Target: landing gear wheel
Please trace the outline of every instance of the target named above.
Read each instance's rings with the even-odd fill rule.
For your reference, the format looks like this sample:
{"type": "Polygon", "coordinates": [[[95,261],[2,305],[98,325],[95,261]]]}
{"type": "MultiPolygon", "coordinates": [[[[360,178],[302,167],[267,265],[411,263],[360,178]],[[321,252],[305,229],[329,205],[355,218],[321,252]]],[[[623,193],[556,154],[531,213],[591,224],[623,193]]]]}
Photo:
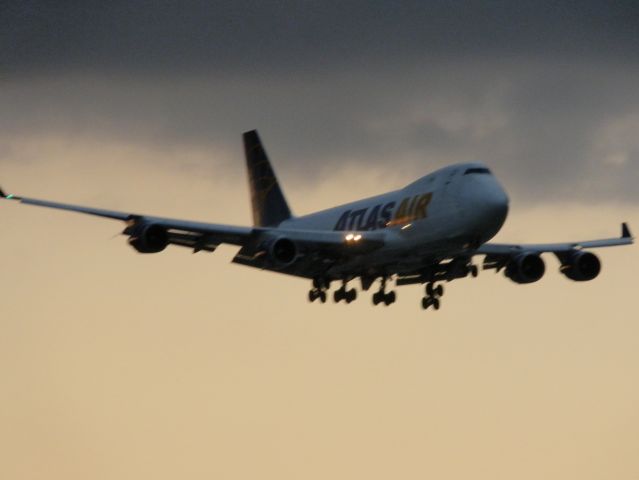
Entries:
{"type": "Polygon", "coordinates": [[[426,293],[429,297],[433,296],[434,292],[434,287],[433,283],[428,283],[426,286],[426,293]]]}
{"type": "Polygon", "coordinates": [[[431,302],[435,310],[439,310],[440,306],[440,302],[439,298],[436,297],[432,299],[431,302]]]}
{"type": "Polygon", "coordinates": [[[434,292],[435,296],[441,297],[444,293],[444,288],[441,284],[434,288],[434,292]]]}
{"type": "Polygon", "coordinates": [[[472,265],[470,268],[470,272],[473,278],[475,278],[478,276],[479,270],[478,272],[478,268],[476,265],[472,265]]]}
{"type": "Polygon", "coordinates": [[[347,303],[351,303],[353,301],[357,298],[357,292],[355,289],[351,289],[346,291],[344,296],[347,303]]]}
{"type": "Polygon", "coordinates": [[[314,290],[309,290],[308,294],[308,298],[309,302],[313,303],[315,300],[316,299],[315,292],[314,290]]]}
{"type": "Polygon", "coordinates": [[[396,301],[396,293],[393,291],[391,291],[384,296],[384,300],[383,300],[386,306],[388,306],[392,304],[396,301]]]}
{"type": "Polygon", "coordinates": [[[325,291],[320,291],[319,294],[319,298],[321,302],[322,303],[326,303],[327,297],[327,295],[325,291]]]}
{"type": "Polygon", "coordinates": [[[339,303],[344,297],[343,298],[344,291],[341,289],[337,289],[339,290],[335,290],[333,295],[334,301],[335,303],[339,303]]]}
{"type": "Polygon", "coordinates": [[[432,301],[431,297],[423,297],[421,303],[423,309],[426,310],[430,307],[432,301]]]}
{"type": "Polygon", "coordinates": [[[381,296],[381,292],[375,292],[372,297],[372,301],[373,305],[377,306],[382,300],[381,296]]]}

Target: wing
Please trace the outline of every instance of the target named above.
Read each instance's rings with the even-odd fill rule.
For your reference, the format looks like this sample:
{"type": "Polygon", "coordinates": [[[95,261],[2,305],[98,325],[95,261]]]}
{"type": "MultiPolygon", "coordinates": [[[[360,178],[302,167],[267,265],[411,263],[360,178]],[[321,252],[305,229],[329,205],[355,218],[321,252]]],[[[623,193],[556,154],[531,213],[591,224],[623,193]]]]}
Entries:
{"type": "Polygon", "coordinates": [[[621,237],[605,239],[576,242],[537,244],[484,244],[475,252],[478,254],[495,255],[510,255],[522,252],[541,253],[547,252],[556,253],[568,252],[576,250],[625,245],[632,244],[634,240],[627,224],[623,222],[622,227],[621,237]]]}
{"type": "MultiPolygon", "coordinates": [[[[582,251],[586,249],[626,245],[632,244],[634,240],[627,224],[623,222],[621,237],[615,238],[575,242],[540,244],[484,244],[475,253],[484,254],[483,269],[492,269],[499,271],[509,265],[514,258],[520,255],[535,256],[546,252],[553,253],[559,260],[568,277],[574,280],[586,280],[594,278],[599,272],[599,262],[593,254],[585,255],[582,251]],[[588,275],[576,276],[569,272],[580,259],[587,259],[593,263],[592,269],[588,275]],[[593,264],[597,264],[596,269],[593,264]]],[[[543,273],[543,261],[531,259],[536,265],[539,277],[532,275],[531,279],[540,277],[543,273]]],[[[534,265],[528,266],[534,270],[534,265]]]]}
{"type": "Polygon", "coordinates": [[[244,259],[236,262],[264,268],[269,245],[281,237],[294,242],[300,254],[318,256],[332,260],[366,253],[384,245],[384,235],[380,232],[352,232],[320,231],[238,226],[189,221],[95,208],[24,197],[6,193],[0,188],[0,198],[35,206],[75,212],[126,222],[127,226],[123,232],[130,237],[129,241],[140,253],[157,253],[170,244],[191,248],[194,252],[203,251],[213,252],[222,242],[243,247],[235,259],[244,259]]]}
{"type": "Polygon", "coordinates": [[[0,189],[0,197],[29,205],[81,213],[106,218],[127,222],[127,227],[123,233],[132,237],[140,234],[141,228],[152,225],[166,231],[168,243],[192,248],[196,251],[203,250],[213,251],[221,243],[227,243],[237,245],[243,245],[252,232],[251,227],[244,227],[188,221],[129,213],[49,201],[24,197],[6,193],[0,189]]]}

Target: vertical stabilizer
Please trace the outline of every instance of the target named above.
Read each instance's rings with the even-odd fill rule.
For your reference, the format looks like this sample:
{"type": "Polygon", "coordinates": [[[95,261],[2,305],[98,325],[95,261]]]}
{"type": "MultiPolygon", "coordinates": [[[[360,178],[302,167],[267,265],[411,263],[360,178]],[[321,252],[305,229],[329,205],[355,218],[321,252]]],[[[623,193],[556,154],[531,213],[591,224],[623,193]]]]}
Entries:
{"type": "Polygon", "coordinates": [[[244,145],[251,198],[254,226],[269,227],[276,226],[285,220],[291,218],[291,212],[279,184],[256,130],[252,130],[243,134],[244,145]]]}

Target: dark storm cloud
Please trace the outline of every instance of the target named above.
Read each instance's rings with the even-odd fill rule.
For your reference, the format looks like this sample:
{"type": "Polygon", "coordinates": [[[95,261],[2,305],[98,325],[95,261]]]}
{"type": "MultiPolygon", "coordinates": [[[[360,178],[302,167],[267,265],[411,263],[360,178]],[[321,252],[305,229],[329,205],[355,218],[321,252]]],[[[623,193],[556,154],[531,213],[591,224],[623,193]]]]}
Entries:
{"type": "MultiPolygon", "coordinates": [[[[239,132],[258,126],[277,165],[308,181],[336,172],[346,163],[360,170],[378,168],[405,172],[407,179],[448,163],[478,159],[486,161],[522,199],[537,201],[561,198],[639,200],[635,186],[639,180],[639,107],[638,8],[634,2],[465,2],[316,2],[80,2],[75,4],[27,1],[0,6],[2,54],[0,140],[32,135],[56,135],[71,139],[98,138],[108,141],[140,143],[158,149],[193,147],[210,149],[221,146],[240,155],[239,132]]],[[[3,153],[0,161],[16,157],[3,153]]]]}
{"type": "Polygon", "coordinates": [[[483,56],[532,54],[546,56],[564,54],[617,56],[637,58],[639,14],[638,2],[574,1],[444,1],[281,1],[273,2],[251,1],[101,1],[59,2],[26,0],[3,2],[0,12],[2,63],[8,71],[87,69],[144,70],[260,68],[289,69],[355,62],[382,61],[466,54],[483,56]]]}

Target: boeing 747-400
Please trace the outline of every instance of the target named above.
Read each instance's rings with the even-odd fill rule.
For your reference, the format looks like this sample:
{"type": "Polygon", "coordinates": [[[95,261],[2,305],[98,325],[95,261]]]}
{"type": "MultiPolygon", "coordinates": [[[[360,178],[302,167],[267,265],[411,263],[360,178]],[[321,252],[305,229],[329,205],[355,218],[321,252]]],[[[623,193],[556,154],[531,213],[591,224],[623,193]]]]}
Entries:
{"type": "Polygon", "coordinates": [[[630,244],[634,241],[627,225],[622,223],[621,237],[599,240],[544,244],[500,244],[488,243],[499,231],[507,217],[509,200],[506,192],[488,168],[482,163],[455,164],[438,170],[394,191],[303,216],[293,216],[256,130],[243,135],[252,205],[253,226],[236,226],[188,221],[86,207],[24,197],[0,191],[1,198],[31,205],[78,212],[123,221],[129,244],[140,253],[159,253],[172,244],[198,251],[213,252],[223,242],[241,247],[232,262],[300,277],[313,281],[307,299],[324,303],[331,284],[339,285],[333,292],[334,301],[349,303],[357,298],[357,289],[347,286],[358,278],[362,290],[368,291],[377,280],[380,286],[372,296],[373,304],[391,305],[396,299],[396,292],[388,288],[391,282],[398,286],[410,284],[425,284],[421,307],[439,309],[443,290],[442,282],[477,275],[479,269],[472,259],[483,256],[482,268],[504,271],[506,277],[519,284],[533,283],[541,279],[545,272],[545,263],[540,254],[551,253],[558,258],[561,274],[574,281],[587,281],[596,278],[601,268],[600,260],[589,249],[630,244]]]}

